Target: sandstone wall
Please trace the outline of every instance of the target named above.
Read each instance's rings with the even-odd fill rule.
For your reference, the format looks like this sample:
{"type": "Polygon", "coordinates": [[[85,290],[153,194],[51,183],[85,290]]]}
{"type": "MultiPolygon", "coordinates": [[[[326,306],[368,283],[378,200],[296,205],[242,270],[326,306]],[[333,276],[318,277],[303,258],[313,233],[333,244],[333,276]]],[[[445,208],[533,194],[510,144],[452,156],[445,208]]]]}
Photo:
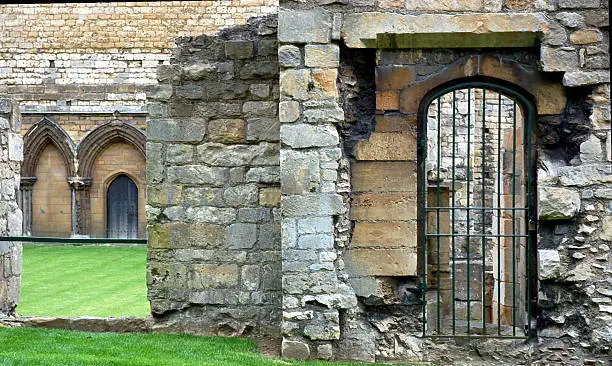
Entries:
{"type": "Polygon", "coordinates": [[[147,158],[149,246],[148,283],[152,310],[160,328],[171,327],[199,333],[227,335],[265,335],[278,338],[280,323],[280,257],[279,172],[278,71],[276,31],[276,17],[266,17],[222,32],[217,36],[180,37],[170,64],[159,67],[157,76],[160,84],[147,95],[149,102],[147,158]]]}
{"type": "MultiPolygon", "coordinates": [[[[20,173],[20,165],[23,158],[23,150],[22,139],[19,134],[20,124],[20,117],[18,105],[9,99],[0,98],[0,236],[21,236],[21,227],[22,215],[17,203],[17,194],[19,189],[20,173]]],[[[0,242],[0,317],[14,315],[19,298],[21,273],[21,243],[13,242],[0,242]]]]}

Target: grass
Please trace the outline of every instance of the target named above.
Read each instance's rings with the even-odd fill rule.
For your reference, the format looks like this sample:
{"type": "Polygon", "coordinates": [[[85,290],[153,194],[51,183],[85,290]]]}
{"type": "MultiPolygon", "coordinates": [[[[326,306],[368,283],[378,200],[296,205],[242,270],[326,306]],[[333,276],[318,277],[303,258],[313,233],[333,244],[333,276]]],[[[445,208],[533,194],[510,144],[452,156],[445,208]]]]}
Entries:
{"type": "Polygon", "coordinates": [[[366,365],[358,363],[333,363],[318,361],[303,361],[270,359],[258,353],[254,342],[244,339],[216,337],[201,337],[188,335],[166,334],[137,334],[91,333],[57,330],[48,330],[28,328],[0,328],[0,345],[11,345],[6,347],[0,347],[0,364],[4,366],[21,365],[119,365],[142,366],[148,365],[181,366],[197,365],[202,366],[329,366],[347,366],[366,365]]]}
{"type": "Polygon", "coordinates": [[[122,246],[85,246],[23,245],[23,268],[20,304],[17,309],[18,315],[55,316],[131,316],[146,317],[151,313],[146,294],[146,247],[122,246]]]}

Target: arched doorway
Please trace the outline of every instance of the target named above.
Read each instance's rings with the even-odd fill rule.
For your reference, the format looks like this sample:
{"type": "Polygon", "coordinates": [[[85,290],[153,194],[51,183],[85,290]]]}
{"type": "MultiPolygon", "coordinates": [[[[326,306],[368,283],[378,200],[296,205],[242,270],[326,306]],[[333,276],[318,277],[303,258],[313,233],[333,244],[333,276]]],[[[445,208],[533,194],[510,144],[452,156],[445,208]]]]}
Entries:
{"type": "Polygon", "coordinates": [[[107,237],[112,238],[136,238],[138,231],[138,189],[135,183],[127,175],[120,175],[112,181],[107,190],[107,237]]]}
{"type": "Polygon", "coordinates": [[[529,303],[533,295],[532,273],[536,223],[533,137],[531,133],[535,112],[534,104],[526,97],[510,88],[491,81],[472,80],[442,86],[425,97],[420,110],[420,149],[419,154],[421,263],[424,293],[424,336],[454,336],[458,334],[470,336],[525,337],[524,328],[530,329],[531,307],[529,303]]]}

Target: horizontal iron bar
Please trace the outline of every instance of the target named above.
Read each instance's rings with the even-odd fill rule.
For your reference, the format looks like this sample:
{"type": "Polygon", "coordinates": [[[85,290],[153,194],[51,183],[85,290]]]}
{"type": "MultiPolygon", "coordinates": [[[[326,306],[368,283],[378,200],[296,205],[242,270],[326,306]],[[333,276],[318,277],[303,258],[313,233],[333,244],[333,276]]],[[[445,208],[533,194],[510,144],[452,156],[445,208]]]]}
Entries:
{"type": "Polygon", "coordinates": [[[107,243],[128,244],[147,244],[148,240],[147,239],[113,238],[67,238],[45,237],[21,236],[7,236],[3,237],[0,237],[0,242],[14,241],[19,242],[59,243],[74,244],[100,243],[103,244],[107,243]]]}
{"type": "Polygon", "coordinates": [[[513,211],[518,210],[528,211],[528,208],[505,208],[483,207],[466,207],[434,206],[428,206],[424,209],[431,210],[445,209],[458,210],[494,210],[498,211],[507,210],[513,211]]]}
{"type": "Polygon", "coordinates": [[[510,234],[425,234],[425,236],[430,237],[529,237],[529,235],[518,234],[514,235],[510,234]]]}

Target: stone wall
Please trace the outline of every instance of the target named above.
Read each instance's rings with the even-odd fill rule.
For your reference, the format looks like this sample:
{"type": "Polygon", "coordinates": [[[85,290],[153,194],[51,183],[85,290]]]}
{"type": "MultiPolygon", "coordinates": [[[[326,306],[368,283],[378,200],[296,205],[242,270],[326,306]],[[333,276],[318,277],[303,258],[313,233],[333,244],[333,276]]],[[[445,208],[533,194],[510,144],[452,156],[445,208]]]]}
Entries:
{"type": "Polygon", "coordinates": [[[275,16],[250,21],[247,25],[222,31],[217,36],[180,37],[170,64],[159,67],[157,76],[160,84],[147,96],[149,103],[147,158],[149,246],[148,283],[152,311],[158,322],[157,328],[171,327],[199,333],[226,335],[265,335],[276,338],[279,334],[280,318],[280,222],[278,94],[278,66],[275,16]]]}
{"type": "MultiPolygon", "coordinates": [[[[351,1],[327,6],[320,1],[284,2],[279,12],[280,105],[283,272],[283,354],[290,357],[376,360],[407,359],[446,362],[469,359],[472,364],[500,361],[522,363],[540,360],[569,364],[587,361],[602,364],[610,352],[609,303],[608,227],[609,201],[604,197],[612,179],[607,153],[610,141],[603,129],[609,129],[609,73],[607,3],[596,1],[501,1],[448,2],[351,1]],[[416,241],[416,230],[410,230],[411,211],[417,204],[410,182],[416,182],[415,167],[408,166],[418,159],[415,136],[420,104],[426,95],[448,81],[471,78],[482,80],[498,79],[516,86],[535,103],[537,110],[537,142],[542,170],[538,186],[570,185],[569,197],[584,190],[593,204],[578,204],[568,210],[579,216],[563,217],[562,227],[532,221],[530,234],[539,229],[538,248],[563,251],[540,254],[541,262],[532,275],[546,273],[549,267],[559,278],[535,282],[539,295],[524,296],[534,311],[530,333],[538,335],[541,344],[517,341],[484,341],[465,346],[451,345],[420,338],[422,317],[420,299],[418,253],[409,249],[416,241]],[[383,231],[362,227],[389,224],[399,233],[397,240],[389,226],[383,231]],[[329,165],[322,152],[340,147],[329,165]],[[504,48],[514,48],[525,56],[515,61],[504,48]],[[318,222],[316,230],[303,223],[311,222],[318,222]],[[571,244],[575,239],[588,244],[571,244]],[[375,93],[375,104],[369,97],[375,93]]],[[[555,207],[565,192],[555,190],[540,196],[537,205],[555,207]]]]}
{"type": "MultiPolygon", "coordinates": [[[[21,227],[22,215],[17,203],[16,195],[19,189],[20,175],[20,166],[23,159],[23,146],[22,139],[19,134],[20,126],[20,117],[18,105],[9,99],[0,98],[0,236],[21,236],[21,227]]],[[[0,241],[0,317],[15,315],[15,308],[19,300],[21,273],[21,243],[0,241]]]]}

